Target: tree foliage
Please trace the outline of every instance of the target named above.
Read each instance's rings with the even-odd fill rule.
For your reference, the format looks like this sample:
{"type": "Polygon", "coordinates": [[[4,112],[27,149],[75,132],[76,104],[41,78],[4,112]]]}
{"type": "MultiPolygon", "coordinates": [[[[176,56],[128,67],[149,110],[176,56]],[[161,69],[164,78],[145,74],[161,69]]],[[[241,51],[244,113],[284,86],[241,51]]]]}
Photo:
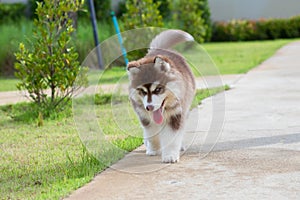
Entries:
{"type": "Polygon", "coordinates": [[[124,23],[124,27],[126,30],[150,26],[157,27],[162,27],[163,25],[162,16],[161,16],[158,8],[160,4],[160,2],[158,2],[154,3],[153,0],[130,0],[126,1],[126,7],[127,11],[123,16],[124,23]]]}
{"type": "MultiPolygon", "coordinates": [[[[161,16],[158,8],[161,2],[154,3],[153,0],[128,0],[125,5],[127,10],[122,19],[124,25],[124,29],[127,30],[145,27],[162,27],[163,25],[162,16],[161,16]]],[[[149,29],[146,31],[142,33],[144,34],[136,36],[134,43],[132,41],[127,45],[131,45],[135,46],[136,43],[145,44],[145,48],[149,43],[155,34],[155,29],[149,29]]],[[[130,52],[126,53],[129,60],[134,60],[138,59],[142,57],[147,53],[147,48],[143,49],[139,49],[135,51],[130,52]]],[[[126,38],[123,39],[126,40],[126,38]]]]}
{"type": "Polygon", "coordinates": [[[181,29],[186,31],[193,35],[196,41],[200,42],[209,41],[211,37],[212,29],[209,6],[207,0],[177,0],[173,1],[169,0],[127,0],[126,3],[126,11],[123,17],[125,30],[143,27],[151,26],[158,27],[162,27],[163,24],[162,13],[166,22],[167,20],[169,27],[181,29]]]}
{"type": "Polygon", "coordinates": [[[94,0],[94,3],[96,14],[97,19],[101,21],[110,21],[111,19],[110,15],[111,5],[111,0],[94,0]]]}
{"type": "MultiPolygon", "coordinates": [[[[97,21],[108,23],[111,21],[110,10],[111,12],[111,0],[93,0],[96,16],[97,21]]],[[[82,8],[78,14],[79,14],[79,18],[85,20],[90,20],[90,12],[87,0],[85,0],[85,2],[82,7],[82,8]]]]}
{"type": "Polygon", "coordinates": [[[212,36],[212,24],[210,16],[211,15],[209,6],[208,1],[209,0],[198,0],[200,1],[199,4],[199,9],[202,10],[202,14],[201,17],[203,18],[206,30],[205,39],[205,41],[210,41],[212,36]]]}
{"type": "Polygon", "coordinates": [[[75,31],[72,20],[69,16],[71,12],[76,12],[81,6],[83,2],[78,0],[45,0],[42,2],[38,2],[36,11],[37,17],[34,21],[34,39],[31,43],[31,47],[27,47],[21,42],[19,46],[19,51],[15,54],[17,61],[15,64],[16,71],[15,76],[22,81],[16,86],[21,90],[27,90],[30,98],[44,109],[51,110],[59,108],[69,101],[79,88],[87,83],[86,68],[82,67],[77,60],[78,55],[72,43],[72,35],[75,31]]]}
{"type": "Polygon", "coordinates": [[[172,17],[176,27],[192,34],[196,41],[201,42],[205,41],[204,40],[205,34],[204,21],[202,17],[201,18],[202,12],[199,8],[200,4],[199,5],[199,0],[178,0],[180,1],[175,1],[172,3],[170,3],[170,9],[173,13],[173,17],[172,17]]]}

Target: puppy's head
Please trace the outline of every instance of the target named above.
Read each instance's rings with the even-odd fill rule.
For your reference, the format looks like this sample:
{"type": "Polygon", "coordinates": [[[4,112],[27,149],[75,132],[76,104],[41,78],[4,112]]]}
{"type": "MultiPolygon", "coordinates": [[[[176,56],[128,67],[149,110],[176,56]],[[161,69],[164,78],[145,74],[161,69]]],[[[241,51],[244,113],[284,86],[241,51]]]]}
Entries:
{"type": "Polygon", "coordinates": [[[136,81],[136,77],[139,76],[143,75],[143,78],[150,81],[153,80],[154,76],[148,76],[150,75],[146,73],[152,73],[150,74],[152,75],[156,75],[155,77],[156,79],[158,74],[159,77],[163,74],[170,72],[171,69],[170,62],[168,59],[162,56],[158,55],[159,56],[143,58],[137,61],[133,61],[128,64],[127,66],[127,70],[129,77],[130,81],[132,82],[136,81]]]}
{"type": "Polygon", "coordinates": [[[130,83],[130,96],[131,100],[136,105],[142,106],[144,110],[150,113],[153,117],[153,121],[158,124],[162,123],[164,118],[163,113],[166,107],[167,106],[173,104],[176,100],[176,96],[170,87],[175,87],[171,84],[176,80],[175,72],[173,71],[171,65],[173,64],[168,59],[162,56],[158,56],[150,58],[144,58],[138,61],[134,61],[129,63],[127,67],[130,83]]]}

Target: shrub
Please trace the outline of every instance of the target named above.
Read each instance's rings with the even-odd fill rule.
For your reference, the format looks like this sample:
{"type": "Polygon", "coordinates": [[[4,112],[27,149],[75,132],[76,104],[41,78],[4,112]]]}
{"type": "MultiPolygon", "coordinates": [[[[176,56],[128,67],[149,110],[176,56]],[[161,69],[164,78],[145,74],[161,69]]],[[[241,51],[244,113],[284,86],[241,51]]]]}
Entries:
{"type": "Polygon", "coordinates": [[[69,17],[69,13],[77,11],[81,4],[79,1],[67,0],[62,1],[58,0],[53,1],[49,0],[44,0],[43,4],[39,2],[36,11],[38,17],[34,22],[34,29],[33,33],[35,39],[31,48],[26,48],[23,43],[20,44],[19,51],[15,54],[18,62],[14,64],[17,71],[14,75],[22,81],[17,86],[19,90],[23,89],[27,90],[31,99],[36,103],[37,103],[44,113],[62,108],[67,103],[77,90],[87,82],[86,71],[79,64],[77,60],[78,55],[75,51],[75,48],[71,46],[71,36],[74,31],[72,20],[69,17]],[[77,76],[81,77],[80,81],[75,83],[77,76]]]}
{"type": "MultiPolygon", "coordinates": [[[[153,0],[127,0],[126,3],[126,13],[122,16],[123,28],[121,25],[121,29],[126,30],[152,26],[153,27],[162,27],[163,25],[162,16],[161,16],[158,8],[161,2],[154,3],[153,0]]],[[[148,41],[151,36],[151,40],[156,29],[149,29],[140,36],[136,38],[135,43],[139,43],[143,44],[150,41],[148,41]]],[[[147,49],[141,49],[126,53],[129,60],[135,60],[142,57],[147,53],[147,49]]],[[[129,41],[128,45],[136,45],[129,41]]],[[[126,43],[126,38],[124,38],[124,43],[126,43]]]]}
{"type": "Polygon", "coordinates": [[[210,13],[208,5],[207,0],[182,0],[180,1],[176,1],[172,3],[170,3],[170,9],[173,13],[173,19],[175,23],[175,27],[186,31],[193,35],[196,41],[201,43],[205,41],[210,41],[211,31],[210,13]]]}
{"type": "Polygon", "coordinates": [[[283,38],[291,38],[300,37],[300,16],[296,16],[289,19],[267,19],[269,20],[262,19],[257,21],[245,20],[232,20],[228,22],[218,22],[214,23],[213,28],[213,32],[212,41],[235,41],[258,40],[274,39],[283,38]]]}
{"type": "Polygon", "coordinates": [[[206,29],[203,18],[201,16],[203,12],[203,11],[199,9],[200,5],[198,0],[181,0],[183,1],[179,1],[179,6],[178,4],[180,18],[182,21],[182,29],[188,32],[194,36],[195,40],[201,43],[204,42],[205,35],[206,35],[205,31],[206,29]]]}
{"type": "Polygon", "coordinates": [[[25,15],[26,5],[21,3],[8,4],[6,3],[0,3],[0,24],[2,24],[6,22],[15,21],[17,21],[21,19],[25,15]]]}
{"type": "Polygon", "coordinates": [[[37,16],[35,12],[37,8],[37,3],[40,2],[40,3],[44,1],[42,0],[28,0],[28,17],[31,19],[37,18],[37,16]]]}
{"type": "Polygon", "coordinates": [[[126,6],[127,12],[123,15],[124,25],[125,30],[127,30],[144,27],[150,26],[157,27],[162,27],[163,25],[162,16],[161,16],[158,8],[160,4],[159,2],[154,3],[153,0],[143,0],[145,1],[137,0],[129,0],[127,1],[126,2],[126,6]]]}
{"type": "Polygon", "coordinates": [[[94,3],[96,14],[97,19],[101,21],[107,21],[111,19],[110,17],[111,5],[111,0],[94,0],[94,3]]]}
{"type": "MultiPolygon", "coordinates": [[[[102,21],[106,22],[110,20],[111,0],[94,0],[94,5],[95,9],[96,17],[98,21],[102,21]]],[[[79,11],[85,11],[83,12],[79,12],[79,18],[87,20],[91,19],[90,18],[90,12],[88,7],[88,3],[87,0],[85,0],[85,4],[84,2],[82,9],[79,11]]]]}
{"type": "MultiPolygon", "coordinates": [[[[253,22],[254,24],[253,33],[253,37],[248,40],[265,40],[269,39],[268,32],[268,30],[267,21],[263,19],[261,19],[261,20],[253,22]]],[[[246,38],[245,40],[247,40],[246,38]]]]}
{"type": "Polygon", "coordinates": [[[213,36],[212,40],[216,40],[217,37],[220,41],[227,41],[225,40],[232,41],[240,41],[245,40],[249,38],[253,37],[254,31],[253,22],[242,20],[233,20],[227,23],[220,23],[216,26],[214,28],[213,36]]]}
{"type": "Polygon", "coordinates": [[[205,41],[210,41],[212,34],[212,24],[210,16],[210,10],[209,5],[207,0],[200,0],[199,5],[199,9],[203,11],[202,12],[201,18],[203,18],[206,30],[205,41]]]}
{"type": "Polygon", "coordinates": [[[285,23],[284,32],[282,33],[283,35],[283,37],[290,38],[300,37],[300,16],[296,17],[293,17],[285,23]]]}
{"type": "Polygon", "coordinates": [[[153,0],[154,3],[158,3],[159,4],[158,9],[160,13],[163,18],[164,19],[168,19],[170,17],[170,13],[169,4],[172,3],[171,1],[167,0],[153,0]]]}

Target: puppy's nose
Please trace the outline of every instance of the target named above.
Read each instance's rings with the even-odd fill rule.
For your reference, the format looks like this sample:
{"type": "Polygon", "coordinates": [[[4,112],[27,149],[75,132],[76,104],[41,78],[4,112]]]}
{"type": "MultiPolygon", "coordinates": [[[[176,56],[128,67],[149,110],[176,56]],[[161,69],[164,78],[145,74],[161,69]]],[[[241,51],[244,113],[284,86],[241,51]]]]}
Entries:
{"type": "Polygon", "coordinates": [[[154,106],[150,105],[147,105],[146,108],[147,111],[153,111],[154,110],[154,106]]]}

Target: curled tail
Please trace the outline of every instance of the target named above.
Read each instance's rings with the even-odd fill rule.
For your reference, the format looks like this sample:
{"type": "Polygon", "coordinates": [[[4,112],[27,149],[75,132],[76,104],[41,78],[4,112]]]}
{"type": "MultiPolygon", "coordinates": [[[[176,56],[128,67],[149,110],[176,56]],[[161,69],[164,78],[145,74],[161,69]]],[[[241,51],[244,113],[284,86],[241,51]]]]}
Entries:
{"type": "Polygon", "coordinates": [[[195,41],[194,40],[193,36],[188,33],[181,30],[180,30],[170,29],[172,30],[167,30],[162,32],[159,34],[151,41],[150,46],[149,53],[155,49],[168,49],[177,44],[182,42],[193,41],[195,41]]]}

